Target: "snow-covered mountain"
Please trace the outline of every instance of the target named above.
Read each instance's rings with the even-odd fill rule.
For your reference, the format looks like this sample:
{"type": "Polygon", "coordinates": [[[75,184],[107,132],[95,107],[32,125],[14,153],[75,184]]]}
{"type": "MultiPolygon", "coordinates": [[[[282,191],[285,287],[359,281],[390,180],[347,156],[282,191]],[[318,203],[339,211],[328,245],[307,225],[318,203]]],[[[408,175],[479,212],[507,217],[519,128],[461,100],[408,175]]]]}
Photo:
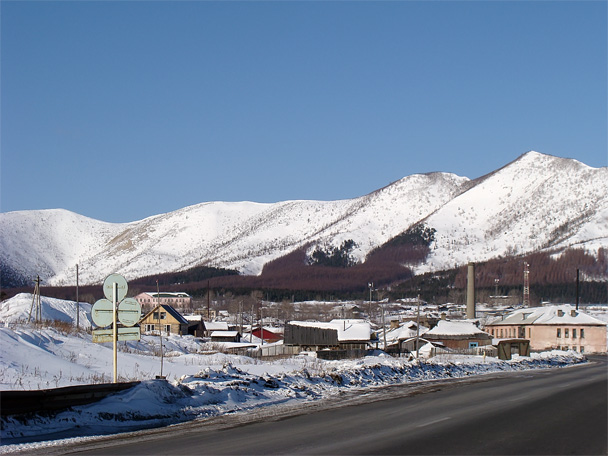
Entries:
{"type": "Polygon", "coordinates": [[[4,274],[30,278],[38,275],[49,285],[75,285],[75,265],[79,264],[80,284],[98,284],[111,272],[121,273],[128,279],[203,265],[237,269],[244,274],[259,274],[266,263],[303,246],[336,246],[351,238],[358,244],[354,255],[362,262],[370,251],[419,222],[437,230],[429,258],[418,271],[441,270],[474,261],[541,250],[554,250],[577,246],[595,254],[600,247],[608,247],[608,167],[591,168],[575,160],[528,152],[499,170],[474,180],[447,173],[418,174],[409,176],[362,197],[337,201],[290,201],[267,204],[248,202],[213,202],[200,204],[126,224],[115,224],[98,221],[63,210],[20,211],[0,214],[0,263],[4,274]]]}

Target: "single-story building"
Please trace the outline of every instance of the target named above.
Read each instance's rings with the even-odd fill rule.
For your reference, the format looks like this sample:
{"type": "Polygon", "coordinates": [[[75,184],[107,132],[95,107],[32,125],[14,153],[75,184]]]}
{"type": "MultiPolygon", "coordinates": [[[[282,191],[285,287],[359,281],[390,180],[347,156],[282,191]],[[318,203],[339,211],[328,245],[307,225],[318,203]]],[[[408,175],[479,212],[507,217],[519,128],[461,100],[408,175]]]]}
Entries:
{"type": "Polygon", "coordinates": [[[425,333],[424,338],[432,342],[441,342],[446,348],[454,350],[462,350],[471,349],[492,344],[492,335],[483,331],[474,323],[470,321],[457,321],[439,320],[436,326],[425,333]]]}
{"type": "Polygon", "coordinates": [[[207,337],[211,337],[211,334],[216,331],[227,331],[229,330],[229,326],[227,322],[221,322],[211,321],[209,322],[205,322],[205,336],[207,337]]]}
{"type": "Polygon", "coordinates": [[[188,334],[192,335],[196,337],[204,337],[206,330],[205,323],[202,315],[184,315],[184,317],[188,322],[188,334]]]}
{"type": "MultiPolygon", "coordinates": [[[[402,353],[416,351],[416,337],[423,337],[421,336],[430,330],[422,325],[418,327],[417,323],[413,321],[409,321],[399,324],[399,322],[391,321],[391,327],[386,332],[387,351],[392,353],[395,352],[402,353]]],[[[384,336],[381,332],[378,336],[379,340],[383,340],[384,336]]],[[[419,345],[422,346],[422,344],[419,340],[419,345]]]]}
{"type": "Polygon", "coordinates": [[[258,338],[264,340],[264,342],[271,343],[277,342],[283,339],[283,329],[276,327],[269,327],[265,326],[263,327],[254,327],[253,331],[253,335],[258,338]]]}
{"type": "Polygon", "coordinates": [[[210,336],[211,338],[211,342],[240,342],[241,336],[238,331],[213,331],[210,336]]]}
{"type": "Polygon", "coordinates": [[[365,355],[371,340],[371,326],[368,321],[358,320],[337,319],[329,322],[315,322],[293,321],[286,324],[284,335],[284,345],[299,346],[302,351],[315,351],[319,357],[332,355],[324,352],[331,351],[342,352],[335,357],[353,357],[365,355]]]}
{"type": "Polygon", "coordinates": [[[512,338],[525,338],[529,340],[531,350],[541,351],[553,349],[572,350],[582,353],[606,353],[607,345],[607,323],[590,316],[568,304],[562,305],[552,305],[541,307],[534,307],[516,310],[487,324],[484,328],[497,339],[512,338]]]}
{"type": "Polygon", "coordinates": [[[171,306],[167,304],[162,304],[155,307],[140,319],[139,324],[143,332],[149,334],[158,334],[160,330],[163,333],[170,334],[187,335],[188,333],[189,322],[178,312],[171,306]]]}

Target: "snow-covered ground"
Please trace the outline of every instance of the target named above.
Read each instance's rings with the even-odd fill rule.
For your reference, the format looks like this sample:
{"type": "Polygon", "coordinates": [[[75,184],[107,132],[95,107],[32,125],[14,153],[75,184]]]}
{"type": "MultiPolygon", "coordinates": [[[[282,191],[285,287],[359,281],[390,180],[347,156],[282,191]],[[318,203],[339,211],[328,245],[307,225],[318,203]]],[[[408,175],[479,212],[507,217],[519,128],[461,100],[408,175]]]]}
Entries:
{"type": "MultiPolygon", "coordinates": [[[[167,380],[157,380],[161,366],[158,337],[144,336],[140,342],[121,342],[118,357],[118,373],[121,381],[142,380],[140,384],[131,389],[108,397],[97,403],[75,407],[52,416],[32,416],[27,419],[5,417],[0,420],[1,453],[26,450],[39,451],[45,446],[57,444],[58,439],[77,439],[166,425],[238,411],[247,412],[263,407],[302,403],[330,398],[344,391],[447,378],[457,378],[495,372],[562,367],[585,362],[585,358],[574,352],[553,351],[507,361],[474,356],[410,360],[379,355],[354,360],[326,361],[304,356],[268,362],[248,357],[213,352],[210,345],[192,337],[171,336],[164,339],[163,374],[167,380]]],[[[0,314],[0,389],[5,390],[42,389],[81,384],[111,382],[113,367],[112,344],[94,344],[88,331],[71,332],[66,326],[43,325],[39,328],[19,321],[28,316],[32,295],[20,295],[2,303],[0,314]]],[[[70,320],[75,316],[75,304],[42,297],[42,312],[70,320]]],[[[87,315],[81,322],[83,327],[89,324],[87,315]]]]}

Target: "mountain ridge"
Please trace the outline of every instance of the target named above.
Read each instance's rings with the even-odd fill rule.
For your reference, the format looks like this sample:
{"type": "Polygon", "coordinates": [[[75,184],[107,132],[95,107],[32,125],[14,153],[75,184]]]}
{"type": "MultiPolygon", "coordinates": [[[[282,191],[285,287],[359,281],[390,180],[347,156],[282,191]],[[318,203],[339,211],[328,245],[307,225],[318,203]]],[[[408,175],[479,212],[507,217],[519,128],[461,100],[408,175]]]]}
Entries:
{"type": "Polygon", "coordinates": [[[437,231],[427,261],[411,266],[416,273],[447,269],[474,261],[482,261],[507,255],[518,255],[543,250],[558,251],[577,246],[594,254],[608,246],[608,167],[592,168],[576,160],[557,157],[530,151],[498,169],[473,180],[450,173],[436,172],[410,175],[361,197],[334,201],[295,200],[273,203],[239,202],[205,202],[130,223],[109,223],[96,220],[62,209],[0,213],[0,265],[5,276],[30,280],[38,274],[47,285],[75,285],[75,265],[79,264],[81,284],[99,284],[109,273],[117,272],[131,278],[184,270],[198,265],[235,269],[246,275],[259,275],[265,264],[306,246],[309,256],[314,248],[339,245],[346,240],[353,239],[357,246],[352,253],[356,261],[363,262],[371,251],[420,222],[437,231]]]}

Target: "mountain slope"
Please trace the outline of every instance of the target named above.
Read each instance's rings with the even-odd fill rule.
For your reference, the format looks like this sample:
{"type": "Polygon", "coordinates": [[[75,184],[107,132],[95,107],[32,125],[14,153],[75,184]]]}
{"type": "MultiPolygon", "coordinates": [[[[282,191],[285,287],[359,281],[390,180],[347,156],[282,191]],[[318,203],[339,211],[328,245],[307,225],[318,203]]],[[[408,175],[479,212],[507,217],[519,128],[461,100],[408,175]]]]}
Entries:
{"type": "Polygon", "coordinates": [[[595,253],[601,247],[608,247],[608,168],[594,169],[574,160],[554,157],[533,152],[529,152],[501,169],[479,180],[469,189],[449,202],[427,218],[424,222],[437,230],[435,246],[426,263],[419,268],[417,272],[433,270],[448,265],[461,265],[471,261],[481,261],[502,256],[510,256],[542,250],[579,247],[595,253]]]}
{"type": "Polygon", "coordinates": [[[437,231],[428,261],[418,267],[418,271],[440,270],[469,262],[544,249],[559,249],[577,245],[597,254],[598,247],[608,247],[608,168],[595,169],[573,160],[529,152],[495,172],[475,180],[446,173],[434,173],[409,176],[362,197],[339,201],[290,201],[268,204],[249,202],[213,202],[200,204],[126,224],[114,224],[97,221],[63,210],[11,212],[0,215],[0,263],[4,272],[29,280],[39,274],[48,285],[75,285],[75,264],[79,264],[80,284],[99,284],[109,273],[119,272],[129,280],[142,276],[181,270],[200,265],[237,269],[245,274],[259,274],[266,263],[305,246],[310,250],[320,246],[339,246],[344,240],[353,239],[357,245],[353,255],[360,261],[372,250],[421,221],[437,231]]]}

